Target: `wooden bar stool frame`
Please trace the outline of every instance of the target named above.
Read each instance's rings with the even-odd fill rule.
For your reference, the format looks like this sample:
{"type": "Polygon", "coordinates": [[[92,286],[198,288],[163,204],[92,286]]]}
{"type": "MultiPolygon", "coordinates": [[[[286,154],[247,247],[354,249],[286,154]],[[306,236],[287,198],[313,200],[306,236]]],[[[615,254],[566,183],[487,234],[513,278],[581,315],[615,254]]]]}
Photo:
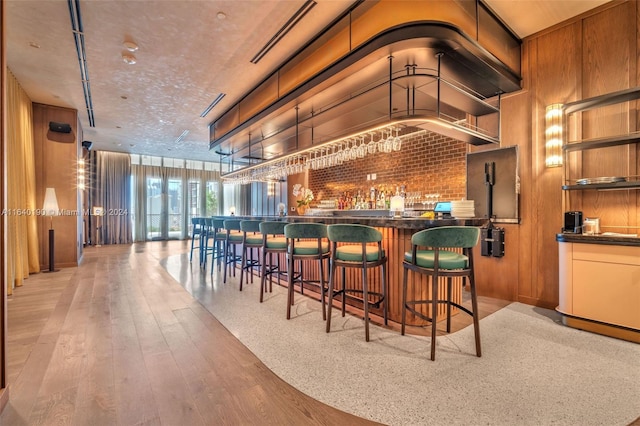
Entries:
{"type": "Polygon", "coordinates": [[[361,301],[363,305],[365,328],[365,340],[369,342],[369,307],[379,308],[382,304],[384,324],[388,326],[387,289],[387,263],[388,259],[382,247],[382,233],[374,228],[364,225],[336,224],[327,226],[328,236],[331,243],[331,263],[328,294],[329,294],[326,332],[330,333],[331,323],[331,314],[333,299],[336,295],[341,294],[342,317],[346,316],[346,298],[361,301]],[[381,292],[373,292],[368,290],[368,269],[382,267],[382,287],[381,292]],[[346,268],[360,268],[362,272],[362,290],[346,287],[346,268]],[[360,252],[354,255],[354,260],[344,260],[338,259],[341,255],[340,248],[344,250],[346,246],[338,247],[337,243],[359,243],[352,245],[360,246],[360,252]],[[342,288],[336,291],[334,288],[336,269],[342,267],[342,288]],[[375,259],[369,261],[368,250],[372,247],[370,243],[377,243],[375,259]],[[377,297],[374,302],[370,301],[370,296],[377,297]],[[361,298],[348,293],[362,294],[361,298]],[[360,260],[355,260],[356,256],[360,260]]]}
{"type": "Polygon", "coordinates": [[[325,276],[324,261],[329,262],[330,258],[329,242],[324,242],[327,238],[326,225],[318,223],[289,223],[284,229],[287,240],[288,289],[287,308],[287,319],[291,319],[291,307],[294,303],[294,284],[299,281],[301,295],[304,291],[304,284],[307,283],[317,286],[320,291],[322,308],[323,320],[326,320],[326,293],[329,289],[325,285],[325,276]],[[305,279],[304,274],[303,265],[304,261],[313,261],[315,260],[319,261],[319,269],[320,275],[318,281],[305,279]],[[314,253],[306,254],[302,254],[296,253],[296,245],[302,246],[306,249],[314,253]],[[295,274],[295,261],[298,261],[299,267],[299,272],[295,274]],[[314,242],[318,245],[311,248],[309,242],[314,242]],[[326,252],[323,248],[326,243],[326,252]]]}
{"type": "Polygon", "coordinates": [[[224,261],[225,265],[223,277],[223,283],[226,283],[227,277],[227,270],[231,267],[233,276],[236,277],[236,263],[242,261],[242,256],[237,254],[236,246],[242,244],[243,237],[241,232],[240,225],[241,220],[237,219],[224,219],[224,226],[226,233],[226,237],[224,247],[224,261]]]}
{"type": "Polygon", "coordinates": [[[214,264],[217,264],[219,273],[221,270],[221,264],[226,261],[224,248],[226,244],[226,231],[224,228],[224,219],[220,218],[212,218],[212,229],[208,232],[213,235],[213,243],[214,249],[213,251],[214,255],[212,259],[211,270],[211,276],[214,271],[214,264]],[[216,260],[215,262],[212,260],[216,260]]]}
{"type": "Polygon", "coordinates": [[[287,254],[287,244],[284,229],[288,222],[268,221],[262,221],[259,226],[263,238],[262,249],[260,303],[262,303],[264,298],[264,294],[267,290],[267,276],[269,279],[269,292],[273,292],[273,276],[276,275],[279,279],[288,272],[282,271],[280,263],[280,254],[287,254]],[[280,237],[285,240],[284,247],[273,240],[280,237]],[[273,255],[276,254],[276,265],[273,264],[273,255]]]}
{"type": "Polygon", "coordinates": [[[480,340],[477,298],[474,276],[473,259],[473,249],[478,243],[480,232],[479,227],[451,226],[426,229],[413,234],[410,261],[405,258],[403,262],[403,285],[401,334],[405,335],[406,313],[407,309],[418,317],[431,322],[431,361],[435,360],[438,304],[447,304],[447,311],[446,331],[450,334],[451,316],[451,307],[454,306],[473,317],[476,352],[477,357],[481,357],[481,344],[480,340]],[[407,285],[408,271],[427,275],[431,277],[432,294],[430,299],[407,301],[407,285]],[[472,306],[471,310],[451,300],[452,292],[452,281],[453,277],[463,277],[463,288],[466,281],[469,281],[472,306]],[[458,262],[466,257],[466,267],[455,269],[444,269],[439,266],[447,261],[443,256],[450,256],[457,255],[458,262]],[[433,263],[433,268],[418,265],[419,247],[431,247],[432,251],[424,252],[428,259],[432,255],[433,263]],[[447,277],[447,296],[445,300],[439,299],[438,292],[438,277],[447,277]],[[415,306],[421,304],[431,304],[432,319],[416,310],[415,306]],[[459,248],[463,251],[462,255],[445,249],[450,248],[459,248]],[[445,234],[449,232],[458,234],[450,236],[445,234]]]}
{"type": "Polygon", "coordinates": [[[189,261],[192,262],[193,253],[194,249],[198,249],[200,261],[201,266],[203,261],[202,250],[203,239],[204,227],[204,218],[198,217],[192,217],[191,220],[192,227],[191,234],[191,243],[189,261]],[[198,244],[196,247],[195,242],[198,238],[198,244]]]}
{"type": "Polygon", "coordinates": [[[262,247],[262,234],[261,236],[259,226],[261,222],[260,220],[242,220],[240,223],[240,227],[243,234],[242,245],[241,271],[240,276],[240,285],[239,290],[242,291],[243,287],[243,275],[248,285],[249,281],[253,284],[253,273],[250,271],[255,267],[260,267],[260,250],[262,247]],[[254,259],[254,251],[257,252],[257,258],[254,259]],[[257,238],[257,242],[253,240],[257,238]]]}

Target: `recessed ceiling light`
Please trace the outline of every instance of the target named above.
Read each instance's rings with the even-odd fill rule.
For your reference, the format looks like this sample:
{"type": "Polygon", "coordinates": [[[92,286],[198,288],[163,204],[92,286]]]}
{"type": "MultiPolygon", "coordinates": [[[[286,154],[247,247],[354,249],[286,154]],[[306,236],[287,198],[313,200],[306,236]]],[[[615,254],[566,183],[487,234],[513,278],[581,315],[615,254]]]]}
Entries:
{"type": "Polygon", "coordinates": [[[122,56],[123,61],[127,64],[132,65],[136,63],[137,61],[135,57],[135,56],[132,55],[127,53],[123,53],[122,56]]]}
{"type": "Polygon", "coordinates": [[[124,40],[123,45],[128,51],[133,52],[137,51],[138,50],[138,46],[135,42],[131,41],[125,41],[124,40]]]}
{"type": "Polygon", "coordinates": [[[224,20],[226,18],[226,14],[223,12],[218,12],[217,14],[217,18],[220,20],[224,20]]]}

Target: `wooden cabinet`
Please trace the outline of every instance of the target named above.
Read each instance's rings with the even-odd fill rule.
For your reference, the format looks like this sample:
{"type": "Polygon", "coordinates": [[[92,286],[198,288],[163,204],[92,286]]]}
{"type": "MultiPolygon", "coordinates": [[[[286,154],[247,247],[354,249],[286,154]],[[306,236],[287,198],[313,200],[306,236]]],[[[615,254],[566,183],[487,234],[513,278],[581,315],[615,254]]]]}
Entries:
{"type": "Polygon", "coordinates": [[[560,294],[558,311],[564,315],[567,324],[579,328],[629,340],[640,342],[640,246],[627,246],[596,243],[598,238],[594,236],[594,243],[559,242],[560,268],[560,294]]]}

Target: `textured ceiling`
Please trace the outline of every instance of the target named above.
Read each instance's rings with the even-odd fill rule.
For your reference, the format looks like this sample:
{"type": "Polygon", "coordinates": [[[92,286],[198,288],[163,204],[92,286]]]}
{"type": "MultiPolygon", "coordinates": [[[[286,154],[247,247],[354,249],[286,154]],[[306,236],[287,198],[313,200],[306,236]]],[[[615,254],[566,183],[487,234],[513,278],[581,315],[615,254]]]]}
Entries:
{"type": "MultiPolygon", "coordinates": [[[[282,62],[352,4],[353,0],[317,0],[317,5],[256,66],[249,61],[303,4],[304,0],[165,1],[113,0],[107,1],[89,0],[79,1],[83,26],[89,82],[96,127],[90,127],[72,29],[68,2],[64,0],[8,0],[6,6],[7,65],[34,102],[77,109],[84,132],[84,140],[92,140],[95,149],[171,157],[217,161],[217,156],[208,149],[208,124],[244,95],[282,62]],[[134,41],[140,48],[132,54],[138,59],[135,65],[124,64],[122,54],[127,53],[123,41],[134,41]],[[223,100],[204,118],[199,116],[220,93],[226,94],[223,100]],[[224,20],[218,17],[219,12],[224,12],[224,20]]],[[[601,0],[586,1],[568,0],[487,0],[488,4],[521,38],[606,2],[601,0]]]]}

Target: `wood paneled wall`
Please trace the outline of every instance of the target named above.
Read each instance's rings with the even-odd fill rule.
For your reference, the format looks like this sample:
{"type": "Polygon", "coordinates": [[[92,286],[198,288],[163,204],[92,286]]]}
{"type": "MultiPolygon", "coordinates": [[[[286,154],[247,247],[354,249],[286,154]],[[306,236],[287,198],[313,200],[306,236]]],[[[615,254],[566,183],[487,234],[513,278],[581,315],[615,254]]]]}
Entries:
{"type": "MultiPolygon", "coordinates": [[[[558,305],[558,246],[555,237],[562,230],[564,210],[582,210],[586,216],[600,216],[603,230],[608,230],[606,225],[623,227],[608,229],[620,232],[640,232],[640,191],[561,191],[565,178],[563,168],[546,168],[545,163],[544,115],[547,104],[566,103],[631,87],[638,86],[639,24],[638,2],[614,0],[594,10],[533,35],[524,40],[522,48],[522,91],[502,96],[501,131],[501,147],[517,145],[519,149],[520,199],[521,224],[501,224],[505,229],[505,256],[501,258],[476,257],[478,292],[483,295],[526,303],[553,309],[558,305]]],[[[584,177],[640,175],[640,145],[630,145],[572,154],[570,168],[573,176],[584,177]]],[[[633,102],[604,110],[584,113],[579,122],[571,125],[571,139],[577,139],[637,131],[640,109],[633,102]]],[[[496,147],[470,147],[471,151],[496,147]]]]}
{"type": "MultiPolygon", "coordinates": [[[[9,395],[7,379],[6,347],[7,313],[6,309],[7,287],[5,268],[5,256],[4,243],[6,236],[5,222],[4,219],[0,225],[0,241],[4,242],[0,246],[0,257],[4,260],[0,264],[0,375],[0,413],[4,409],[8,401],[9,395]]],[[[4,135],[6,113],[5,112],[6,74],[5,36],[5,4],[4,0],[0,0],[0,134],[4,135]]],[[[0,188],[2,188],[2,195],[0,198],[0,210],[4,210],[5,206],[5,167],[2,165],[2,173],[0,173],[0,188]]],[[[3,136],[0,140],[0,164],[5,164],[5,139],[3,136]]]]}
{"type": "MultiPolygon", "coordinates": [[[[33,103],[36,174],[36,205],[42,207],[44,199],[45,190],[48,186],[55,188],[59,208],[67,214],[59,216],[53,218],[53,227],[55,231],[55,267],[66,267],[77,266],[82,249],[81,235],[79,231],[82,225],[82,212],[80,208],[79,193],[77,186],[77,162],[80,155],[80,146],[78,138],[77,110],[33,103]],[[51,121],[71,124],[72,132],[68,134],[52,132],[48,129],[51,121]]],[[[39,216],[40,263],[42,269],[48,269],[48,230],[51,225],[50,217],[39,216]]]]}
{"type": "MultiPolygon", "coordinates": [[[[517,300],[527,303],[552,308],[558,304],[558,247],[554,237],[563,227],[563,211],[568,210],[581,210],[586,215],[599,216],[603,224],[639,225],[640,205],[638,191],[623,191],[605,192],[589,191],[565,193],[561,189],[564,179],[562,168],[545,168],[544,114],[546,106],[553,103],[566,103],[638,85],[637,67],[638,55],[638,9],[636,1],[614,1],[590,12],[525,39],[523,46],[523,91],[505,97],[502,108],[502,145],[520,145],[521,207],[521,223],[518,230],[519,237],[517,300]]],[[[578,153],[571,158],[571,173],[579,177],[638,175],[638,146],[623,146],[578,153]]],[[[577,139],[637,131],[637,110],[631,102],[631,109],[626,105],[614,107],[619,111],[591,112],[582,116],[580,124],[573,123],[570,130],[572,139],[577,139]]]]}

